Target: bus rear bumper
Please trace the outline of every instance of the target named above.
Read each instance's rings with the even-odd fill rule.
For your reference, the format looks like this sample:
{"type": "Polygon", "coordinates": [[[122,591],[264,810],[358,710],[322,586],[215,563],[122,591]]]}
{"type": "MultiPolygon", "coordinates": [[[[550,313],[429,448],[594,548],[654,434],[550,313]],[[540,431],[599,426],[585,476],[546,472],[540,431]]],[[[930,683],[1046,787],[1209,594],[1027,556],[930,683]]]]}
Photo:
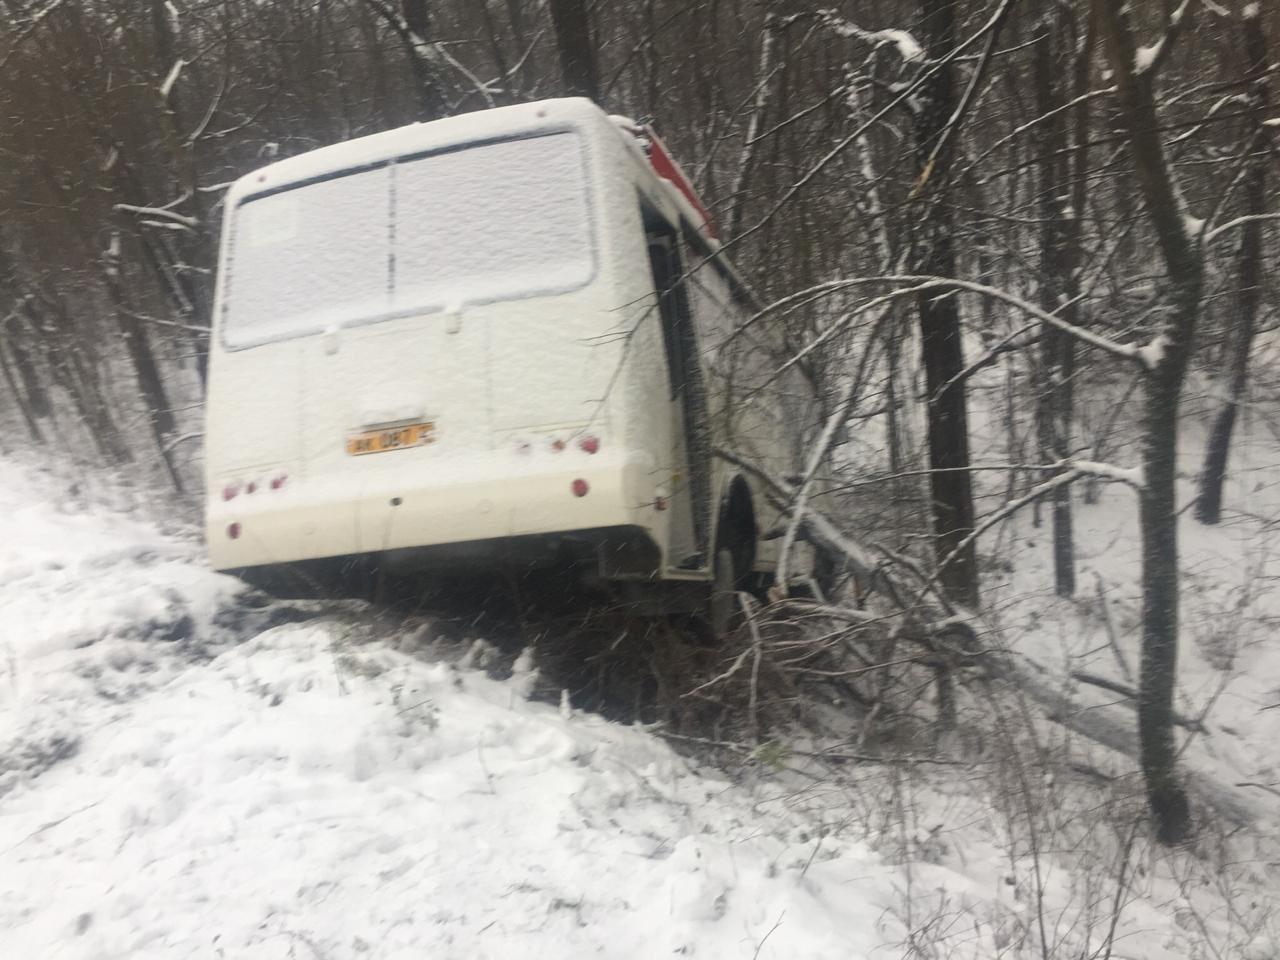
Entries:
{"type": "MultiPolygon", "coordinates": [[[[211,500],[206,512],[206,535],[211,565],[220,571],[357,555],[381,554],[400,560],[423,548],[469,545],[454,552],[460,557],[496,555],[502,543],[537,536],[571,537],[577,532],[637,527],[656,545],[665,516],[642,499],[653,486],[652,473],[633,463],[594,468],[442,482],[368,484],[354,497],[337,482],[305,482],[238,496],[229,501],[211,500]]],[[[655,547],[655,568],[661,564],[661,550],[655,547]]]]}

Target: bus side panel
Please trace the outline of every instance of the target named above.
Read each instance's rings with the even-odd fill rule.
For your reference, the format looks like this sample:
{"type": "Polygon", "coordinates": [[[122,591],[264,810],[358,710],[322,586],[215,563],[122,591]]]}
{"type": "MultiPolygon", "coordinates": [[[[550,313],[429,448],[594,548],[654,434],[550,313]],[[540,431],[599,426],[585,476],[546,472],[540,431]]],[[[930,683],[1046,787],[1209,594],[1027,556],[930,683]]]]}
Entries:
{"type": "Polygon", "coordinates": [[[616,131],[610,131],[601,157],[600,180],[606,206],[603,219],[608,225],[608,260],[612,274],[609,330],[621,346],[609,390],[615,428],[632,464],[626,493],[636,521],[659,546],[664,569],[674,562],[671,555],[673,511],[669,508],[681,477],[671,410],[671,388],[658,303],[640,209],[640,193],[651,174],[626,148],[616,131]]]}
{"type": "MultiPolygon", "coordinates": [[[[737,332],[748,316],[737,304],[726,281],[709,262],[695,271],[690,288],[694,312],[705,346],[704,354],[712,388],[712,413],[718,442],[783,478],[800,470],[803,438],[799,434],[803,421],[795,406],[803,388],[794,370],[775,378],[776,369],[786,358],[763,324],[737,332]]],[[[762,535],[779,529],[785,518],[773,507],[762,484],[749,474],[743,474],[752,492],[757,528],[762,535]]],[[[765,572],[774,569],[780,538],[771,538],[757,542],[756,568],[765,572]]],[[[722,494],[737,468],[717,458],[718,482],[722,494]]],[[[807,573],[811,560],[808,550],[799,550],[793,570],[807,573]]]]}

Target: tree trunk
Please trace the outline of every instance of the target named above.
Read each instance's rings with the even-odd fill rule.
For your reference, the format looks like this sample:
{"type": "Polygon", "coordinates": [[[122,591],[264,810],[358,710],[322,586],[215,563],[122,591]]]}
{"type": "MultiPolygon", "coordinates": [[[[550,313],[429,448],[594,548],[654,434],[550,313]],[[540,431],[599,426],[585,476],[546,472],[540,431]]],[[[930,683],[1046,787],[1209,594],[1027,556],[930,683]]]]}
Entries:
{"type": "Polygon", "coordinates": [[[4,339],[0,339],[0,371],[13,397],[26,425],[32,441],[40,445],[44,444],[44,436],[34,415],[29,398],[17,382],[7,356],[4,339]]]}
{"type": "Polygon", "coordinates": [[[771,16],[766,11],[761,40],[760,56],[755,77],[756,90],[746,131],[737,173],[729,194],[731,205],[725,219],[724,236],[734,238],[738,233],[746,206],[757,157],[758,137],[768,111],[770,88],[770,75],[778,29],[771,16]]]}
{"type": "Polygon", "coordinates": [[[1155,63],[1139,73],[1136,67],[1137,46],[1131,26],[1129,8],[1111,0],[1094,0],[1093,10],[1116,81],[1119,110],[1129,152],[1168,278],[1170,313],[1162,328],[1163,348],[1148,373],[1143,445],[1145,486],[1141,493],[1140,520],[1142,543],[1143,627],[1139,719],[1139,739],[1148,800],[1162,843],[1185,841],[1192,829],[1188,799],[1178,777],[1176,745],[1173,730],[1173,703],[1176,679],[1180,595],[1177,540],[1176,463],[1180,395],[1200,309],[1203,287],[1203,260],[1184,219],[1184,207],[1162,145],[1154,88],[1155,63]]]}
{"type": "MultiPolygon", "coordinates": [[[[800,524],[807,540],[832,563],[849,569],[869,590],[881,593],[890,605],[908,615],[899,635],[909,641],[924,643],[931,651],[946,650],[954,651],[985,646],[978,638],[999,634],[999,627],[983,620],[977,612],[955,607],[945,608],[931,596],[917,597],[915,585],[900,578],[893,566],[885,567],[883,552],[841,531],[828,517],[810,504],[800,524]],[[904,597],[913,598],[908,611],[900,607],[904,597]]],[[[1139,762],[1146,749],[1128,721],[1112,707],[1084,701],[1073,689],[1077,685],[1066,676],[1048,670],[1031,659],[996,646],[988,646],[968,665],[982,667],[991,677],[1001,680],[1008,688],[1040,705],[1048,719],[1139,762]]],[[[1209,773],[1192,771],[1188,781],[1198,794],[1233,823],[1246,826],[1274,819],[1275,805],[1261,802],[1209,773]]],[[[756,476],[774,493],[780,505],[795,505],[796,488],[751,462],[730,457],[731,461],[756,476]]]]}
{"type": "Polygon", "coordinates": [[[81,355],[79,349],[64,338],[58,338],[58,342],[48,342],[46,356],[55,379],[68,395],[82,423],[91,436],[101,456],[112,466],[122,466],[134,460],[101,392],[98,377],[81,355]]]}
{"type": "Polygon", "coordinates": [[[49,417],[52,411],[48,392],[42,384],[30,351],[24,341],[25,337],[29,335],[29,327],[25,329],[20,316],[14,316],[8,324],[0,328],[1,339],[10,351],[18,382],[32,416],[36,418],[49,417]]]}
{"type": "Polygon", "coordinates": [[[177,435],[177,425],[150,340],[142,326],[128,306],[118,273],[118,266],[111,254],[107,254],[107,261],[103,268],[104,280],[115,309],[117,325],[133,366],[141,395],[146,409],[148,421],[160,455],[176,491],[183,494],[184,486],[174,463],[170,443],[177,435]]]}
{"type": "MultiPolygon", "coordinates": [[[[524,5],[525,0],[505,0],[513,37],[517,45],[516,60],[518,64],[522,55],[524,56],[523,67],[516,70],[517,75],[521,73],[531,77],[541,77],[542,73],[537,59],[536,38],[531,33],[524,5]]],[[[516,76],[512,76],[510,80],[515,81],[516,76]]]]}
{"type": "MultiPolygon", "coordinates": [[[[1063,109],[1065,102],[1060,75],[1059,39],[1063,29],[1060,12],[1054,7],[1043,17],[1038,28],[1044,32],[1035,43],[1033,63],[1037,110],[1040,117],[1038,143],[1040,244],[1039,299],[1041,308],[1050,313],[1058,311],[1065,301],[1067,276],[1074,272],[1068,260],[1067,174],[1068,152],[1066,120],[1063,109]]],[[[1072,336],[1045,324],[1041,332],[1041,364],[1044,376],[1038,399],[1037,424],[1041,454],[1054,461],[1064,459],[1070,455],[1070,382],[1074,356],[1072,336]]],[[[1065,484],[1054,490],[1052,501],[1053,553],[1056,594],[1067,598],[1075,592],[1075,569],[1071,489],[1065,484]]]]}
{"type": "MultiPolygon", "coordinates": [[[[964,370],[959,303],[954,294],[926,293],[917,298],[927,396],[928,440],[936,555],[940,561],[961,549],[942,571],[941,582],[949,597],[972,608],[978,606],[979,584],[974,543],[960,547],[974,528],[966,390],[963,382],[951,382],[964,370]]],[[[956,107],[953,67],[949,64],[936,69],[921,89],[922,104],[916,115],[918,194],[924,205],[918,226],[921,243],[920,273],[945,277],[955,276],[954,212],[938,195],[948,180],[953,155],[952,136],[933,154],[956,107]]],[[[921,31],[929,57],[935,60],[951,52],[955,44],[955,0],[921,0],[921,31]]]]}
{"type": "Polygon", "coordinates": [[[599,80],[594,47],[592,42],[586,0],[550,0],[550,8],[566,92],[572,96],[586,97],[596,102],[600,100],[599,80]]]}
{"type": "Polygon", "coordinates": [[[115,420],[102,388],[101,379],[92,359],[87,356],[83,344],[89,333],[69,315],[63,302],[55,297],[41,297],[39,312],[34,302],[29,304],[33,326],[43,332],[40,343],[47,366],[55,383],[67,393],[77,414],[101,456],[112,466],[121,466],[133,461],[133,456],[115,420]]]}
{"type": "MultiPolygon", "coordinates": [[[[1262,281],[1263,222],[1251,221],[1241,227],[1236,321],[1233,333],[1226,380],[1227,394],[1213,425],[1207,445],[1196,512],[1197,519],[1206,524],[1219,523],[1231,440],[1239,406],[1245,392],[1249,357],[1256,330],[1262,281]]],[[[1243,20],[1243,40],[1251,85],[1247,118],[1253,151],[1243,183],[1244,213],[1252,217],[1266,212],[1266,180],[1271,151],[1266,125],[1269,111],[1266,77],[1266,41],[1260,18],[1256,14],[1243,20]]]]}
{"type": "MultiPolygon", "coordinates": [[[[398,20],[392,19],[392,25],[399,36],[407,54],[413,75],[421,113],[420,119],[426,121],[438,119],[448,115],[449,109],[440,81],[433,66],[429,61],[425,45],[431,29],[430,14],[426,0],[402,0],[401,9],[402,15],[398,20]]],[[[373,3],[375,9],[382,9],[380,4],[373,3]]]]}
{"type": "MultiPolygon", "coordinates": [[[[1071,36],[1076,40],[1073,93],[1075,104],[1072,111],[1074,134],[1070,164],[1070,206],[1064,225],[1062,274],[1064,278],[1062,317],[1068,323],[1080,328],[1086,321],[1079,300],[1082,289],[1082,272],[1086,259],[1084,225],[1089,198],[1091,102],[1089,98],[1092,57],[1096,39],[1095,19],[1086,7],[1082,36],[1077,36],[1080,24],[1071,36]]],[[[1062,389],[1060,398],[1064,444],[1072,445],[1076,439],[1074,397],[1077,345],[1072,337],[1064,337],[1061,345],[1062,389]]],[[[1067,526],[1059,539],[1069,543],[1072,581],[1075,577],[1073,515],[1068,514],[1065,521],[1067,526]]]]}
{"type": "Polygon", "coordinates": [[[1147,387],[1147,407],[1144,419],[1144,466],[1147,484],[1140,498],[1140,521],[1142,536],[1143,627],[1139,708],[1138,712],[1141,759],[1149,803],[1162,841],[1173,844],[1187,838],[1191,828],[1188,804],[1177,775],[1177,752],[1172,719],[1177,666],[1180,597],[1175,473],[1181,371],[1162,370],[1150,378],[1147,387]]]}

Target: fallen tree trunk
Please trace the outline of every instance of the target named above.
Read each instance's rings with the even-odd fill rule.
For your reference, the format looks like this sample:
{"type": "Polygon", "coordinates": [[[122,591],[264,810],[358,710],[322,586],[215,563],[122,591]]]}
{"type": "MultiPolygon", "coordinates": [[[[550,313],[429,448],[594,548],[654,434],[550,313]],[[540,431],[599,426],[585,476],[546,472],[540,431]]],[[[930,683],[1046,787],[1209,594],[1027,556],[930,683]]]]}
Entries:
{"type": "MultiPolygon", "coordinates": [[[[1090,672],[1079,670],[1071,670],[1070,677],[1074,680],[1110,691],[1125,698],[1125,705],[1132,709],[1136,709],[1140,693],[1130,686],[1090,672]]],[[[1207,734],[1208,730],[1201,721],[1187,717],[1175,710],[1171,716],[1174,724],[1197,733],[1207,734]]]]}
{"type": "MultiPolygon", "coordinates": [[[[1025,656],[1008,649],[995,627],[980,614],[950,602],[927,576],[910,561],[862,543],[840,530],[832,521],[806,503],[800,522],[801,533],[813,546],[834,561],[848,564],[866,591],[874,593],[901,618],[897,635],[925,646],[934,656],[954,658],[957,666],[974,667],[1035,703],[1046,718],[1139,764],[1141,756],[1135,723],[1110,704],[1086,702],[1072,691],[1070,678],[1053,672],[1025,656]],[[909,583],[892,566],[905,568],[916,583],[909,583]]],[[[1216,777],[1188,765],[1186,771],[1187,784],[1206,804],[1235,824],[1249,826],[1280,819],[1280,805],[1264,803],[1216,777]]],[[[795,498],[791,485],[731,451],[719,450],[717,454],[763,481],[779,508],[790,514],[795,498]]],[[[868,611],[852,611],[863,620],[868,611]]]]}

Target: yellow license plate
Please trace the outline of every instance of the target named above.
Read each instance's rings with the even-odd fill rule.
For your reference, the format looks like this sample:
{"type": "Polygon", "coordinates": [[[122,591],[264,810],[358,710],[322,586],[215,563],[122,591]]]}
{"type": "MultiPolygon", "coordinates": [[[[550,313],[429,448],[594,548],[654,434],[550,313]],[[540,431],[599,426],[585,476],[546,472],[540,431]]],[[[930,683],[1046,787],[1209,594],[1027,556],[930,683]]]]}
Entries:
{"type": "Polygon", "coordinates": [[[346,441],[346,453],[353,456],[385,452],[430,444],[437,440],[434,422],[422,422],[403,426],[366,431],[348,437],[346,441]]]}

